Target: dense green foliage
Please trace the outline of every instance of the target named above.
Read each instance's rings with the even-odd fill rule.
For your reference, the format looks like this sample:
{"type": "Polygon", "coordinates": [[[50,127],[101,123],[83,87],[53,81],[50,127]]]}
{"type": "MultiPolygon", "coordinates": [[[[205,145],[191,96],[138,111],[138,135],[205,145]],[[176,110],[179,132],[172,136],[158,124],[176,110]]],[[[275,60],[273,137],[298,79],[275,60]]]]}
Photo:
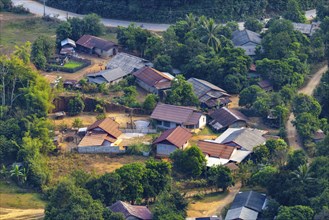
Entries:
{"type": "Polygon", "coordinates": [[[79,96],[77,96],[75,97],[69,101],[68,106],[68,111],[69,115],[74,116],[79,114],[84,110],[85,106],[83,99],[79,96]]]}
{"type": "Polygon", "coordinates": [[[329,100],[329,71],[327,71],[322,77],[319,85],[315,91],[315,98],[317,99],[321,106],[322,111],[321,112],[321,116],[327,118],[325,119],[329,120],[329,104],[328,106],[329,100]]]}
{"type": "Polygon", "coordinates": [[[204,154],[201,151],[197,146],[192,146],[188,148],[182,151],[183,150],[177,150],[173,152],[170,156],[170,158],[173,162],[173,168],[174,170],[179,172],[186,176],[191,177],[196,177],[200,176],[205,169],[206,161],[204,154]]]}
{"type": "Polygon", "coordinates": [[[55,46],[52,41],[50,41],[44,36],[40,36],[33,42],[32,46],[31,55],[31,60],[34,65],[39,69],[45,70],[46,68],[47,62],[51,57],[54,53],[55,46]]]}
{"type": "MultiPolygon", "coordinates": [[[[163,22],[170,23],[182,18],[187,14],[191,12],[199,16],[202,15],[212,16],[218,20],[226,20],[239,19],[251,16],[260,17],[267,13],[273,12],[282,13],[289,7],[288,1],[286,0],[275,1],[271,0],[236,0],[232,1],[220,0],[207,0],[202,2],[194,0],[188,1],[184,0],[168,1],[135,0],[129,0],[125,1],[115,0],[114,1],[102,0],[94,2],[73,0],[48,0],[47,5],[77,13],[87,14],[92,12],[98,14],[103,17],[115,18],[131,20],[138,20],[154,22],[163,22]]],[[[302,9],[314,8],[317,1],[299,0],[302,9]]]]}
{"type": "Polygon", "coordinates": [[[222,166],[211,166],[207,172],[207,178],[210,186],[214,186],[212,187],[223,189],[221,190],[226,191],[228,187],[233,185],[234,184],[232,175],[230,169],[226,167],[222,166]]]}

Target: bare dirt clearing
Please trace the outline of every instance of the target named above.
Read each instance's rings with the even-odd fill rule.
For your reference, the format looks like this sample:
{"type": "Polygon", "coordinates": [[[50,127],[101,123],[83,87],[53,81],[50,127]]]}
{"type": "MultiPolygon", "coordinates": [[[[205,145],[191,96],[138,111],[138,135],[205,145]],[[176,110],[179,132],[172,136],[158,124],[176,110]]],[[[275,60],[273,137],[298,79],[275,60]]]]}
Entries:
{"type": "Polygon", "coordinates": [[[44,215],[44,209],[14,209],[4,208],[0,207],[1,211],[0,212],[0,220],[34,220],[43,219],[44,215]]]}

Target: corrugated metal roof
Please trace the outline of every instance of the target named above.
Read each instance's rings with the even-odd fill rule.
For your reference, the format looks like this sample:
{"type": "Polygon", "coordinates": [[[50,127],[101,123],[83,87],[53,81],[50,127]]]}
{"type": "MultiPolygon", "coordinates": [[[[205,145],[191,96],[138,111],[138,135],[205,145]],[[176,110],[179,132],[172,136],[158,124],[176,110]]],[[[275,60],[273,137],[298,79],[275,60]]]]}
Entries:
{"type": "Polygon", "coordinates": [[[168,141],[172,144],[179,148],[182,148],[185,143],[192,137],[192,133],[190,132],[186,129],[179,126],[178,127],[164,131],[153,143],[153,144],[157,144],[162,142],[164,141],[168,141]]]}
{"type": "Polygon", "coordinates": [[[87,135],[83,137],[78,146],[79,147],[97,146],[102,146],[103,143],[107,135],[106,133],[93,133],[91,134],[87,134],[87,135]]]}
{"type": "Polygon", "coordinates": [[[258,212],[252,210],[245,207],[238,207],[240,208],[230,209],[229,209],[226,215],[225,220],[234,220],[238,219],[243,220],[257,220],[258,214],[258,212]]]}
{"type": "Polygon", "coordinates": [[[218,143],[206,141],[202,141],[202,140],[198,142],[198,146],[204,154],[206,154],[212,157],[228,159],[230,159],[230,158],[232,154],[235,149],[235,147],[230,146],[218,143]]]}
{"type": "Polygon", "coordinates": [[[242,207],[246,207],[257,212],[261,212],[263,208],[264,204],[266,200],[266,195],[253,191],[247,191],[245,192],[239,192],[236,196],[230,208],[231,209],[239,208],[242,207]]]}
{"type": "Polygon", "coordinates": [[[115,47],[119,46],[115,43],[111,41],[106,40],[101,38],[90,35],[83,35],[76,43],[76,44],[89,49],[98,48],[106,51],[114,47],[115,47]]]}
{"type": "Polygon", "coordinates": [[[253,151],[253,148],[259,145],[264,144],[266,140],[263,136],[267,132],[261,130],[249,128],[229,128],[220,136],[215,140],[216,142],[226,144],[232,142],[244,148],[249,151],[253,151]]]}
{"type": "Polygon", "coordinates": [[[217,122],[220,126],[218,127],[222,128],[223,127],[227,127],[231,125],[237,121],[243,121],[247,122],[248,120],[248,118],[240,112],[236,110],[232,109],[229,109],[225,107],[222,107],[222,108],[214,110],[213,112],[208,115],[214,120],[209,124],[212,125],[216,125],[218,128],[217,122]]]}
{"type": "Polygon", "coordinates": [[[114,81],[122,78],[127,75],[120,67],[113,69],[107,69],[99,72],[95,74],[88,74],[87,77],[89,81],[97,84],[106,83],[110,83],[114,81]]]}
{"type": "Polygon", "coordinates": [[[142,206],[132,205],[128,203],[121,201],[117,201],[117,202],[110,206],[109,209],[114,212],[118,212],[123,214],[127,220],[128,217],[134,217],[143,220],[151,220],[152,218],[152,214],[149,209],[145,206],[142,206]]]}
{"type": "Polygon", "coordinates": [[[148,67],[144,66],[133,74],[135,77],[142,81],[146,84],[152,87],[152,86],[156,87],[159,86],[160,88],[164,86],[162,84],[166,83],[165,84],[167,87],[168,85],[168,81],[170,86],[172,78],[165,74],[155,69],[148,67]]]}
{"type": "Polygon", "coordinates": [[[67,44],[71,45],[72,47],[76,47],[76,45],[75,41],[71,40],[73,39],[67,38],[61,41],[61,47],[65,46],[67,44]]]}
{"type": "Polygon", "coordinates": [[[107,65],[107,68],[112,69],[119,67],[127,74],[129,74],[145,66],[151,66],[152,68],[153,64],[151,62],[142,58],[138,57],[125,53],[121,53],[123,52],[119,53],[112,58],[107,65]]]}
{"type": "Polygon", "coordinates": [[[96,128],[100,128],[107,133],[115,138],[118,138],[122,133],[119,129],[119,124],[111,119],[112,118],[104,118],[106,119],[99,120],[97,121],[93,124],[88,127],[88,131],[91,131],[95,129],[96,128]]]}
{"type": "Polygon", "coordinates": [[[261,42],[261,37],[258,33],[245,29],[243,30],[237,30],[232,33],[232,41],[235,46],[242,46],[247,43],[250,42],[257,44],[260,44],[261,42]]]}
{"type": "Polygon", "coordinates": [[[152,120],[153,119],[165,121],[172,122],[180,124],[187,124],[195,123],[196,116],[197,117],[202,115],[202,114],[198,112],[195,108],[183,106],[178,106],[160,103],[158,103],[156,107],[153,111],[151,115],[152,120]]]}

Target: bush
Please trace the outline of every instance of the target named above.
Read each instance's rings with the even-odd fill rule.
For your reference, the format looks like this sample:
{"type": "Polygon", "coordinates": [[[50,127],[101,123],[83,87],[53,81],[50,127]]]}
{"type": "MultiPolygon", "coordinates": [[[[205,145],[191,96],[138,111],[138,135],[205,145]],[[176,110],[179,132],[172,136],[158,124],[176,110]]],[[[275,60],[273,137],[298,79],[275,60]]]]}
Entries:
{"type": "Polygon", "coordinates": [[[127,147],[127,149],[126,153],[132,155],[141,155],[144,150],[145,152],[146,146],[147,145],[140,143],[136,144],[134,144],[127,147]]]}
{"type": "Polygon", "coordinates": [[[75,97],[69,101],[68,106],[68,111],[69,115],[73,116],[76,115],[80,114],[83,110],[84,110],[85,106],[84,102],[80,96],[76,96],[78,97],[75,97]]]}
{"type": "Polygon", "coordinates": [[[76,118],[76,120],[75,118],[72,124],[72,127],[77,128],[79,128],[83,126],[83,123],[81,119],[80,118],[76,118]]]}

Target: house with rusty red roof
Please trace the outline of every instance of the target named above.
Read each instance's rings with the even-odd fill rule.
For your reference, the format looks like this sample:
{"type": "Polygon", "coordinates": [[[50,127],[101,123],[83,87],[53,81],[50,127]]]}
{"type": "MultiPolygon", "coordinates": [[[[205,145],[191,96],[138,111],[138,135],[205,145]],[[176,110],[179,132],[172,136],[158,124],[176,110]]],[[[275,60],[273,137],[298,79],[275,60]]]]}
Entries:
{"type": "Polygon", "coordinates": [[[158,95],[160,94],[160,92],[171,88],[172,81],[174,77],[168,73],[164,73],[157,70],[153,68],[145,66],[140,69],[134,73],[133,74],[136,78],[136,83],[141,87],[147,91],[158,95]]]}
{"type": "Polygon", "coordinates": [[[96,54],[101,57],[105,57],[105,58],[116,55],[118,52],[118,45],[115,43],[95,36],[89,35],[83,35],[77,42],[76,40],[77,49],[86,53],[92,54],[96,54]]]}
{"type": "Polygon", "coordinates": [[[192,133],[188,130],[182,127],[178,126],[178,127],[167,130],[162,133],[153,143],[156,147],[156,156],[159,157],[167,157],[177,149],[183,150],[188,146],[190,138],[192,137],[192,133]]]}
{"type": "Polygon", "coordinates": [[[104,118],[106,119],[99,120],[94,123],[87,128],[86,134],[81,140],[79,144],[77,149],[79,153],[119,153],[123,151],[120,149],[119,145],[121,141],[120,137],[122,132],[119,128],[119,124],[110,118],[104,118]]]}
{"type": "Polygon", "coordinates": [[[193,130],[196,129],[203,129],[206,125],[206,116],[195,108],[194,107],[180,106],[158,103],[151,115],[151,117],[155,122],[157,128],[167,129],[174,128],[178,126],[181,126],[185,128],[193,130]]]}
{"type": "Polygon", "coordinates": [[[109,207],[108,207],[112,212],[121,213],[123,214],[126,220],[150,220],[154,217],[153,216],[151,212],[147,207],[148,206],[132,205],[130,204],[122,201],[118,201],[112,205],[109,207]]]}

